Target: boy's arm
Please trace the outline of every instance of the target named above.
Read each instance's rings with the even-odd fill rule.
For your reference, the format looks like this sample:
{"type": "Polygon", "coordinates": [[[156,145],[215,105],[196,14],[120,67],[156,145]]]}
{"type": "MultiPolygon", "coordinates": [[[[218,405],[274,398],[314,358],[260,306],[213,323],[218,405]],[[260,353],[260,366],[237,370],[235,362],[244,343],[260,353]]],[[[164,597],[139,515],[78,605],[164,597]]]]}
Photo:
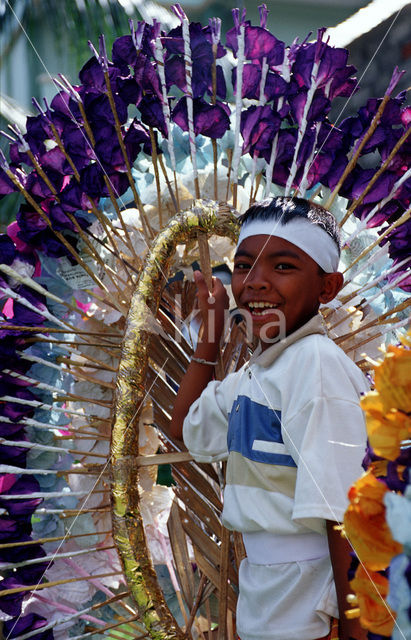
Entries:
{"type": "Polygon", "coordinates": [[[339,523],[326,520],[328,541],[337,595],[339,614],[339,640],[350,640],[351,638],[357,640],[367,640],[367,631],[361,627],[358,618],[348,620],[345,615],[345,611],[350,608],[347,602],[347,597],[352,591],[350,588],[348,578],[348,570],[350,566],[351,560],[350,552],[351,548],[347,540],[341,536],[340,531],[333,528],[339,523]]]}
{"type": "MultiPolygon", "coordinates": [[[[213,278],[212,292],[208,291],[207,285],[201,272],[195,271],[194,276],[197,287],[197,299],[202,318],[202,328],[195,352],[193,357],[209,362],[215,362],[218,358],[221,337],[224,329],[225,311],[228,307],[229,299],[224,286],[218,278],[213,278]]],[[[192,403],[197,399],[212,378],[214,366],[192,360],[189,365],[180,385],[175,402],[169,429],[170,435],[181,440],[184,420],[192,403]]]]}

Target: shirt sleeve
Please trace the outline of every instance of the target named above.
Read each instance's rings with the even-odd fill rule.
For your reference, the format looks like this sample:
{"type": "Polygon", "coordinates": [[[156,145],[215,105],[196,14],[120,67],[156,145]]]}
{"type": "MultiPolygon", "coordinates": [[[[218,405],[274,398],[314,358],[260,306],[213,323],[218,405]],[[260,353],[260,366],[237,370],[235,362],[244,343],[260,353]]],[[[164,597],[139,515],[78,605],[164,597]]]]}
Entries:
{"type": "Polygon", "coordinates": [[[359,403],[361,392],[367,389],[361,372],[343,354],[339,355],[333,347],[330,353],[314,355],[307,368],[303,366],[294,378],[293,403],[289,404],[283,416],[282,432],[284,441],[297,465],[297,474],[294,505],[292,518],[316,530],[322,530],[324,525],[317,519],[341,522],[348,504],[347,494],[351,485],[362,473],[361,463],[365,453],[366,439],[365,419],[359,403]],[[300,403],[296,400],[299,384],[305,384],[305,391],[300,394],[300,403]]]}
{"type": "Polygon", "coordinates": [[[348,504],[347,493],[350,486],[362,473],[361,463],[364,456],[365,442],[365,431],[364,418],[359,405],[338,399],[328,399],[319,397],[311,400],[296,417],[290,421],[283,436],[298,467],[295,494],[295,499],[292,519],[302,521],[308,526],[316,528],[315,523],[310,523],[306,519],[319,518],[341,522],[348,504]]]}
{"type": "Polygon", "coordinates": [[[183,439],[185,444],[190,452],[198,462],[214,462],[228,458],[227,438],[228,424],[228,416],[231,406],[229,401],[231,396],[227,387],[228,376],[224,381],[211,381],[204,390],[200,396],[191,406],[183,424],[183,439]]]}

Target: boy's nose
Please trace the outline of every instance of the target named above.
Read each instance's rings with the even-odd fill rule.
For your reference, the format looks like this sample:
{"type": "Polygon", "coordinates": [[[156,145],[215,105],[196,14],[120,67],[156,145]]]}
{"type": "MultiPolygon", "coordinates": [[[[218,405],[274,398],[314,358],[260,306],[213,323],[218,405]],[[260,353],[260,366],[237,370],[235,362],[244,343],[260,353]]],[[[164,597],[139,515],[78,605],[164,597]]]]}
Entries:
{"type": "Polygon", "coordinates": [[[263,272],[257,267],[253,267],[248,273],[245,282],[246,287],[255,290],[263,290],[268,288],[269,284],[268,280],[265,276],[263,272]]]}

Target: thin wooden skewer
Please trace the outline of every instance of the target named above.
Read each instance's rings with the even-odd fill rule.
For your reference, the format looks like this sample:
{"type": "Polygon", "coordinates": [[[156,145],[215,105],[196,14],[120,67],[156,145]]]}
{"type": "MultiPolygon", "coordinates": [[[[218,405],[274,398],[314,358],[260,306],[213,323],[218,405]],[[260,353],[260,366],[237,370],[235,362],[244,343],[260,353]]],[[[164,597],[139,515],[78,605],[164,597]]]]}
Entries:
{"type": "Polygon", "coordinates": [[[160,179],[157,160],[157,146],[153,128],[149,126],[150,139],[151,141],[152,157],[155,179],[156,183],[157,199],[157,203],[159,219],[159,228],[162,229],[163,227],[163,222],[162,207],[161,196],[160,179]]]}
{"type": "Polygon", "coordinates": [[[76,578],[72,578],[47,582],[33,585],[26,585],[19,587],[12,588],[5,590],[1,592],[2,597],[19,593],[30,591],[34,592],[40,590],[51,587],[75,582],[80,581],[97,579],[114,576],[123,575],[121,571],[116,571],[114,572],[105,573],[93,576],[84,576],[76,578]]]}
{"type": "MultiPolygon", "coordinates": [[[[108,333],[92,332],[74,328],[70,326],[66,329],[50,327],[46,326],[37,326],[15,325],[1,324],[1,329],[34,332],[67,333],[74,333],[84,335],[97,336],[101,338],[107,337],[114,338],[120,338],[122,334],[118,333],[108,333]]],[[[83,346],[87,346],[85,343],[83,346]]]]}
{"type": "Polygon", "coordinates": [[[186,627],[187,631],[190,632],[195,616],[200,605],[203,592],[207,581],[207,577],[203,574],[202,574],[198,588],[195,600],[192,607],[188,621],[186,627]]]}
{"type": "Polygon", "coordinates": [[[20,541],[8,543],[4,543],[0,544],[0,549],[30,546],[32,545],[43,544],[50,542],[57,542],[63,540],[67,540],[90,536],[99,535],[99,536],[112,534],[112,530],[107,530],[109,531],[99,532],[99,531],[87,533],[79,534],[68,534],[63,536],[45,537],[22,542],[20,541]]]}
{"type": "MultiPolygon", "coordinates": [[[[179,210],[179,206],[175,195],[174,194],[167,172],[166,168],[163,161],[162,154],[159,154],[157,157],[168,188],[173,204],[176,214],[179,210]]],[[[176,190],[177,189],[177,185],[175,185],[176,190]]]]}
{"type": "MultiPolygon", "coordinates": [[[[107,625],[98,629],[93,628],[90,632],[83,634],[79,636],[74,636],[71,640],[81,640],[95,634],[101,634],[107,631],[131,622],[139,620],[141,618],[137,615],[127,619],[113,624],[107,625]]],[[[107,638],[113,637],[116,640],[124,640],[123,630],[121,630],[121,633],[111,636],[107,636],[107,638]]],[[[149,637],[148,634],[139,635],[139,636],[132,635],[132,640],[142,640],[149,637]]]]}

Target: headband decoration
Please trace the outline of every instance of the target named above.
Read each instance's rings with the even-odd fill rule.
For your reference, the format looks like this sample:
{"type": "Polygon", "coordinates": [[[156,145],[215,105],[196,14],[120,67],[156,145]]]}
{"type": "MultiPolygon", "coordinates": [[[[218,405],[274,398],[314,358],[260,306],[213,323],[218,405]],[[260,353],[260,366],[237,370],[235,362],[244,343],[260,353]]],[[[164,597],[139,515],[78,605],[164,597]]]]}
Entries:
{"type": "Polygon", "coordinates": [[[326,231],[318,225],[311,224],[306,218],[298,217],[284,224],[274,220],[254,220],[244,224],[241,229],[238,242],[237,247],[247,238],[257,235],[266,235],[281,238],[295,245],[307,254],[327,273],[331,273],[338,270],[339,259],[340,255],[339,250],[336,244],[326,231]]]}

